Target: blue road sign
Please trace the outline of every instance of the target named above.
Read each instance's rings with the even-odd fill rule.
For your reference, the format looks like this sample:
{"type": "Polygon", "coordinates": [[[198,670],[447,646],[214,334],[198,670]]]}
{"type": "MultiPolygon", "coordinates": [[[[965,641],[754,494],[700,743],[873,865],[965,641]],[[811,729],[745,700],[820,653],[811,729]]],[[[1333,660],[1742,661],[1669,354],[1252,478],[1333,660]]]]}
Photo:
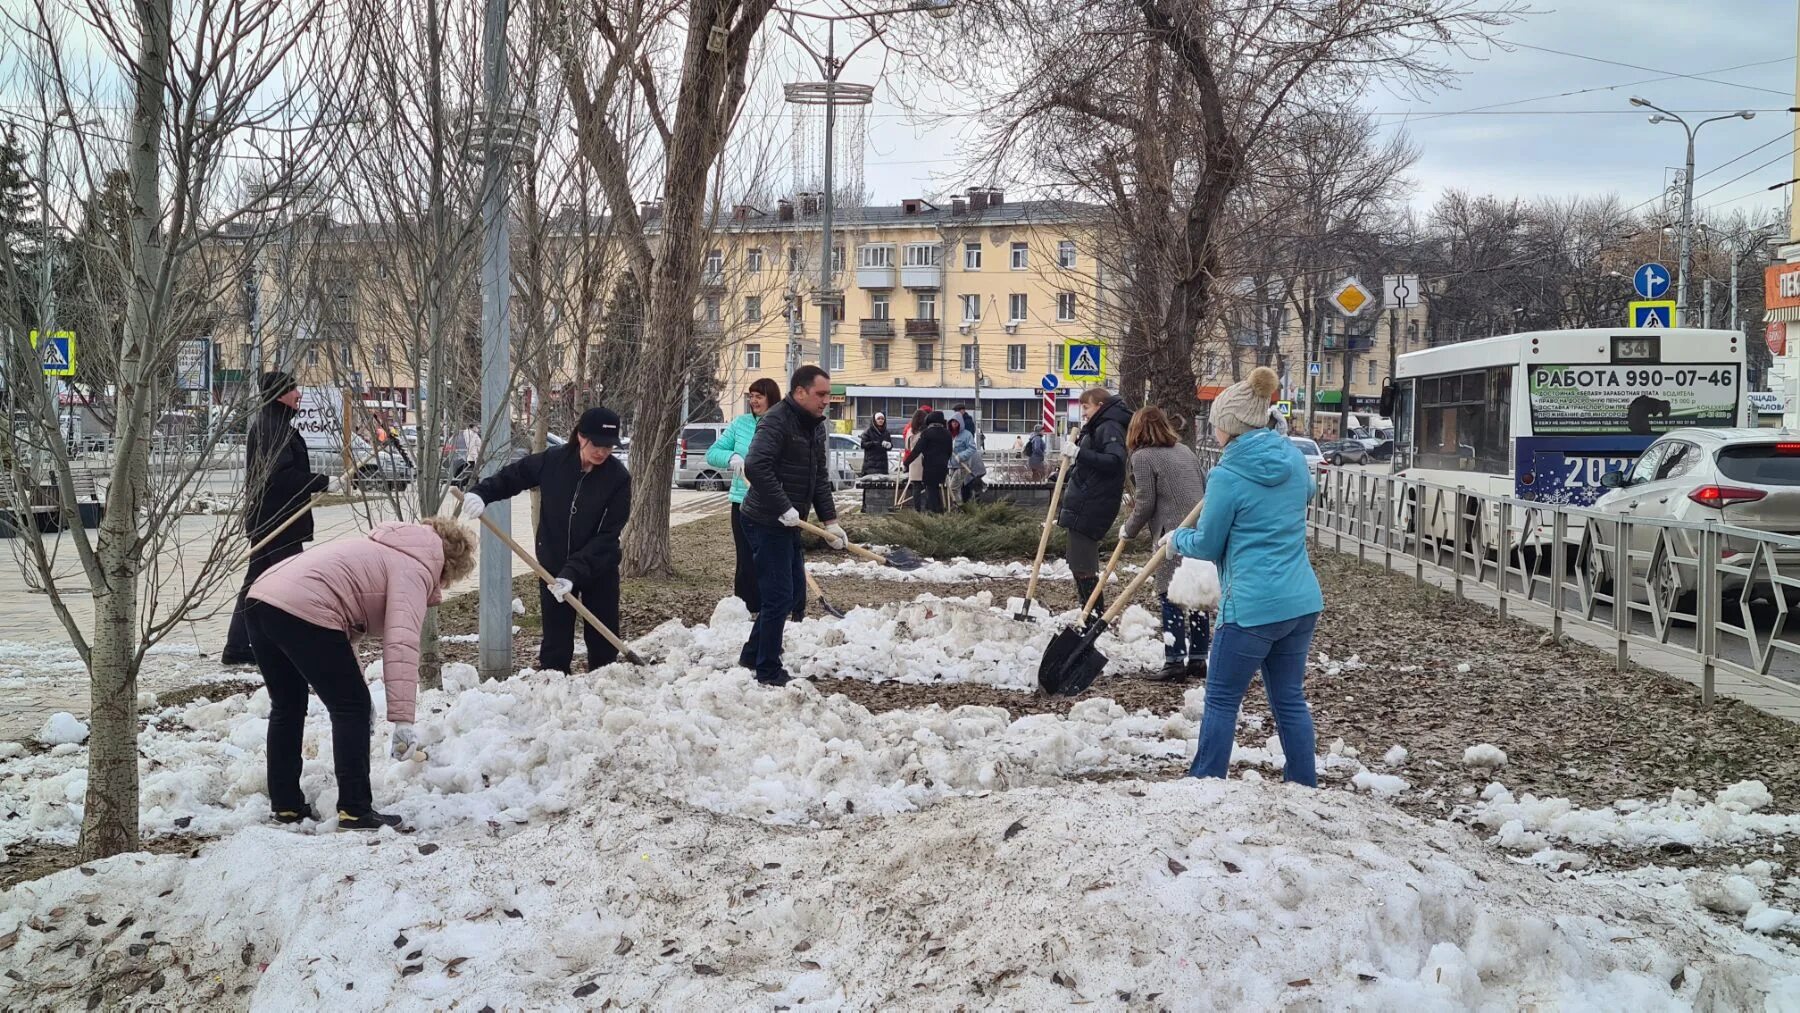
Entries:
{"type": "Polygon", "coordinates": [[[1314,376],[1318,376],[1322,374],[1321,364],[1318,362],[1312,362],[1308,364],[1308,374],[1314,376]]]}
{"type": "Polygon", "coordinates": [[[1102,347],[1097,343],[1068,344],[1066,370],[1071,379],[1102,379],[1104,375],[1102,363],[1102,347]]]}
{"type": "Polygon", "coordinates": [[[1042,378],[1040,382],[1041,389],[1047,392],[1053,392],[1061,388],[1061,380],[1055,373],[1047,373],[1042,378]]]}
{"type": "Polygon", "coordinates": [[[1630,314],[1629,325],[1635,328],[1673,329],[1676,325],[1677,315],[1675,303],[1671,301],[1646,301],[1629,303],[1630,314]]]}
{"type": "Polygon", "coordinates": [[[1643,300],[1658,300],[1668,291],[1671,281],[1670,273],[1663,265],[1656,263],[1647,263],[1638,268],[1634,275],[1634,289],[1643,300]]]}

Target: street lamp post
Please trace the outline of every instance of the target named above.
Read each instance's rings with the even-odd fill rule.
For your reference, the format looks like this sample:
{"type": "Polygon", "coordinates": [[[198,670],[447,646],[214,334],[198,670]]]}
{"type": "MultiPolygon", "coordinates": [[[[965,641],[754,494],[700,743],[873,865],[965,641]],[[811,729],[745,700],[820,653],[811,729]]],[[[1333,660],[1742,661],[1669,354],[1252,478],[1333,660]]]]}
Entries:
{"type": "Polygon", "coordinates": [[[1731,119],[1754,119],[1754,111],[1745,110],[1710,118],[1691,125],[1680,116],[1656,105],[1641,97],[1633,96],[1629,101],[1634,106],[1655,110],[1657,114],[1650,118],[1649,123],[1674,122],[1682,127],[1686,135],[1686,156],[1683,182],[1682,223],[1679,248],[1679,266],[1677,286],[1677,312],[1685,315],[1688,298],[1688,278],[1691,260],[1693,221],[1693,190],[1695,163],[1695,138],[1699,129],[1709,123],[1731,119]]]}

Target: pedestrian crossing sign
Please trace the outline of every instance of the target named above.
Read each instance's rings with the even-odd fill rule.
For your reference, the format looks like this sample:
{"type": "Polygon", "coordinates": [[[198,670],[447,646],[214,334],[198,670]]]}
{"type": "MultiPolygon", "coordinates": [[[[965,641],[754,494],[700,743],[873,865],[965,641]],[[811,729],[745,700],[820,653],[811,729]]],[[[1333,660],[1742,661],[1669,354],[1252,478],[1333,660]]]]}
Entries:
{"type": "Polygon", "coordinates": [[[1098,381],[1104,378],[1103,359],[1103,346],[1098,343],[1081,343],[1066,345],[1066,359],[1063,372],[1072,382],[1086,380],[1098,381]]]}
{"type": "Polygon", "coordinates": [[[1648,300],[1629,302],[1629,326],[1635,328],[1672,329],[1677,326],[1676,302],[1665,300],[1648,300]]]}
{"type": "Polygon", "coordinates": [[[43,375],[66,377],[76,375],[76,339],[73,331],[56,331],[40,342],[40,332],[33,330],[28,334],[32,347],[37,350],[43,375]]]}

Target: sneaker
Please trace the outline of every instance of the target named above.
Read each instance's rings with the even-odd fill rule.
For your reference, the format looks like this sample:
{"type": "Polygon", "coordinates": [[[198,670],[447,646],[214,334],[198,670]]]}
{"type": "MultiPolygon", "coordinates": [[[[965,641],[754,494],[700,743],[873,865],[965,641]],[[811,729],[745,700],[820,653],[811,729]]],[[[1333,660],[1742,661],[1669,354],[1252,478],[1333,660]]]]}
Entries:
{"type": "Polygon", "coordinates": [[[222,665],[230,667],[255,666],[257,661],[252,653],[222,652],[219,660],[222,665]]]}
{"type": "Polygon", "coordinates": [[[271,818],[275,823],[287,825],[296,825],[306,821],[317,822],[321,818],[309,803],[298,809],[276,810],[272,811],[271,818]]]}
{"type": "Polygon", "coordinates": [[[378,813],[372,809],[360,814],[353,814],[340,809],[338,813],[338,830],[349,830],[374,831],[386,827],[399,829],[403,821],[399,815],[378,813]]]}
{"type": "Polygon", "coordinates": [[[755,657],[753,653],[745,651],[740,653],[737,659],[737,666],[755,671],[755,657]]]}
{"type": "Polygon", "coordinates": [[[1156,673],[1145,677],[1145,681],[1172,683],[1186,682],[1188,678],[1188,666],[1183,660],[1166,661],[1162,668],[1156,673]]]}
{"type": "Polygon", "coordinates": [[[792,681],[792,677],[784,671],[779,671],[773,675],[765,676],[760,674],[755,677],[755,681],[762,685],[777,688],[786,686],[792,681]]]}

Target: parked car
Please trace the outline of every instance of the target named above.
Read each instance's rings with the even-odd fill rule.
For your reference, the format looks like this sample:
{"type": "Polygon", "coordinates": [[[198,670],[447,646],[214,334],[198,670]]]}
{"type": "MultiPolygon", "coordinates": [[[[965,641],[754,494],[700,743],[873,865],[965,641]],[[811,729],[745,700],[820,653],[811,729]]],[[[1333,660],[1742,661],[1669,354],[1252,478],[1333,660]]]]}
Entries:
{"type": "MultiPolygon", "coordinates": [[[[732,477],[728,469],[713,468],[705,459],[706,453],[726,427],[725,423],[691,423],[683,428],[677,450],[676,483],[678,487],[723,491],[730,487],[732,477]]],[[[851,436],[831,432],[828,436],[828,461],[834,490],[852,486],[856,480],[855,468],[860,467],[862,453],[859,442],[851,436]]]]}
{"type": "Polygon", "coordinates": [[[1310,469],[1316,470],[1324,463],[1318,443],[1309,438],[1290,435],[1289,440],[1300,450],[1305,458],[1310,469]]]}
{"type": "MultiPolygon", "coordinates": [[[[406,488],[416,477],[415,467],[392,443],[384,444],[378,456],[366,438],[354,433],[351,440],[351,456],[358,469],[353,483],[360,486],[379,486],[398,491],[406,488]]],[[[341,435],[303,430],[302,434],[307,447],[310,467],[316,474],[341,475],[345,472],[344,449],[341,435]]]]}
{"type": "Polygon", "coordinates": [[[1351,463],[1361,464],[1368,461],[1372,452],[1360,439],[1345,439],[1325,442],[1319,445],[1319,451],[1324,460],[1334,466],[1340,466],[1351,463]]]}
{"type": "MultiPolygon", "coordinates": [[[[1651,444],[1626,472],[1607,472],[1599,482],[1606,491],[1595,501],[1594,510],[1635,520],[1712,522],[1755,531],[1800,536],[1800,435],[1786,430],[1690,428],[1669,432],[1651,444]]],[[[1669,547],[1650,572],[1661,528],[1653,523],[1630,526],[1630,567],[1634,578],[1647,576],[1657,593],[1670,595],[1678,611],[1691,611],[1698,582],[1696,563],[1700,533],[1690,529],[1668,528],[1669,547]]],[[[1585,546],[1579,563],[1597,588],[1610,584],[1615,563],[1611,525],[1598,524],[1593,542],[1585,546]]],[[[1757,545],[1752,539],[1723,536],[1721,564],[1748,569],[1757,545]]],[[[1727,600],[1742,595],[1748,574],[1719,569],[1720,591],[1727,600]]],[[[1788,574],[1800,574],[1800,549],[1776,548],[1772,554],[1776,568],[1788,574]]],[[[1763,591],[1772,592],[1769,581],[1762,580],[1763,591]]]]}
{"type": "MultiPolygon", "coordinates": [[[[465,486],[475,481],[475,476],[468,474],[469,463],[467,452],[467,441],[460,431],[445,443],[443,472],[452,485],[465,486]]],[[[514,432],[515,442],[507,464],[519,460],[530,454],[529,433],[514,432]]],[[[563,445],[567,439],[554,432],[546,433],[546,449],[563,445]]],[[[620,455],[624,464],[624,451],[628,446],[628,441],[621,441],[620,455]]]]}

